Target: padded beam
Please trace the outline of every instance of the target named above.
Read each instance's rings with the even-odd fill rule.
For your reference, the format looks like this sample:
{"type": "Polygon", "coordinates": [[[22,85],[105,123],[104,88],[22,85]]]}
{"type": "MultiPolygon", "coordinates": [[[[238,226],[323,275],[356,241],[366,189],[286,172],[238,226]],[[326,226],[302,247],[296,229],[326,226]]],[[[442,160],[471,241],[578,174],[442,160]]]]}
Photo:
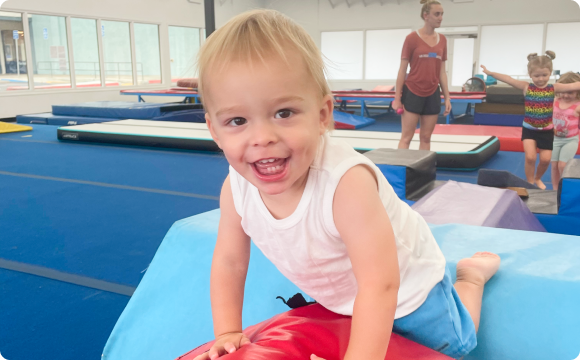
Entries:
{"type": "Polygon", "coordinates": [[[541,224],[519,197],[515,191],[504,189],[499,189],[452,181],[448,181],[447,183],[435,189],[414,204],[412,208],[424,217],[429,224],[447,224],[452,223],[519,230],[536,231],[546,231],[541,224]]]}
{"type": "MultiPolygon", "coordinates": [[[[430,227],[454,275],[457,261],[479,251],[490,251],[499,254],[503,260],[499,273],[486,284],[477,347],[464,360],[514,359],[538,360],[555,359],[575,359],[579,354],[578,330],[580,287],[580,243],[577,237],[546,233],[451,224],[430,227]]],[[[139,360],[174,359],[213,338],[209,293],[209,277],[212,254],[217,234],[219,209],[176,222],[166,236],[134,294],[114,327],[103,352],[102,360],[139,360]]],[[[266,320],[289,309],[276,296],[288,297],[299,291],[253,246],[245,291],[243,318],[243,328],[266,320]]]]}
{"type": "Polygon", "coordinates": [[[53,115],[94,117],[116,119],[130,119],[153,120],[160,117],[167,116],[167,113],[186,110],[194,110],[203,111],[202,104],[183,104],[183,103],[169,104],[131,102],[100,101],[102,102],[91,102],[68,105],[52,105],[53,115]]]}
{"type": "Polygon", "coordinates": [[[564,215],[580,216],[580,159],[572,159],[567,164],[563,172],[558,189],[558,197],[557,195],[559,214],[564,215]]]}
{"type": "Polygon", "coordinates": [[[419,193],[425,188],[430,186],[436,180],[436,172],[437,154],[434,152],[423,150],[391,149],[376,149],[363,154],[375,163],[383,173],[397,194],[401,199],[416,200],[419,193]]]}
{"type": "Polygon", "coordinates": [[[512,104],[524,104],[525,102],[523,92],[519,89],[514,88],[510,86],[501,85],[497,86],[488,86],[486,93],[486,102],[489,103],[512,104]]]}

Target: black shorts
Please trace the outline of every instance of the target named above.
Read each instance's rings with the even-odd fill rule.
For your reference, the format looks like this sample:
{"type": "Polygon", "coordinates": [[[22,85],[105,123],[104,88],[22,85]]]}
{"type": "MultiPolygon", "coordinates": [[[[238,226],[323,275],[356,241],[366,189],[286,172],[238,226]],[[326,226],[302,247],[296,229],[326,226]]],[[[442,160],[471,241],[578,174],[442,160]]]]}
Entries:
{"type": "Polygon", "coordinates": [[[522,135],[521,140],[527,139],[531,139],[536,141],[537,148],[544,150],[553,150],[554,134],[553,130],[533,130],[523,127],[522,130],[522,135]]]}
{"type": "Polygon", "coordinates": [[[440,90],[439,85],[436,91],[431,95],[426,97],[422,97],[417,95],[413,93],[408,89],[407,85],[404,85],[401,99],[405,109],[405,111],[421,115],[436,115],[440,114],[441,110],[441,103],[440,90]]]}

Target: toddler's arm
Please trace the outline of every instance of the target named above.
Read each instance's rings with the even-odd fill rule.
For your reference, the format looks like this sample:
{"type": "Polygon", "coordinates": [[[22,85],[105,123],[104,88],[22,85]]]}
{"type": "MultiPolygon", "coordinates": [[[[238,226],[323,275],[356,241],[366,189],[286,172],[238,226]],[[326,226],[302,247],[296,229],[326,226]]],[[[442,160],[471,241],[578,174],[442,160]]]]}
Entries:
{"type": "Polygon", "coordinates": [[[215,337],[216,341],[209,351],[197,357],[196,360],[216,359],[220,356],[236,351],[240,347],[251,342],[242,332],[242,311],[245,281],[250,257],[250,238],[246,235],[241,226],[241,219],[235,210],[229,177],[223,183],[220,200],[220,206],[221,214],[218,231],[218,235],[212,261],[210,287],[211,303],[215,337]]]}
{"type": "Polygon", "coordinates": [[[350,339],[345,359],[384,360],[391,334],[396,307],[400,278],[395,238],[389,218],[379,196],[377,184],[374,173],[367,166],[359,165],[351,169],[342,177],[335,194],[333,206],[334,221],[347,249],[358,285],[358,290],[354,305],[350,339]]]}
{"type": "Polygon", "coordinates": [[[555,83],[554,86],[554,91],[557,92],[569,92],[580,91],[580,82],[575,82],[573,83],[569,83],[565,84],[561,83],[555,83]]]}
{"type": "Polygon", "coordinates": [[[500,81],[504,82],[512,86],[521,90],[525,93],[529,84],[525,81],[517,80],[508,75],[492,72],[488,70],[487,69],[484,65],[480,65],[486,75],[489,75],[500,81]]]}

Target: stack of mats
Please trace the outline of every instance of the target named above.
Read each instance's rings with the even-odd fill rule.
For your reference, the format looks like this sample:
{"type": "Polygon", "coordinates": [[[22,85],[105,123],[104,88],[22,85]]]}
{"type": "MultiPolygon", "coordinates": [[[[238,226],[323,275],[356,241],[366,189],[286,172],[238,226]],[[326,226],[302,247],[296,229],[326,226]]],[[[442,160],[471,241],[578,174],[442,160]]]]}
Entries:
{"type": "MultiPolygon", "coordinates": [[[[580,351],[578,340],[578,323],[580,308],[577,303],[580,296],[580,243],[576,237],[538,232],[512,230],[454,224],[430,226],[453,275],[457,261],[478,251],[490,251],[499,254],[503,261],[498,273],[487,283],[484,295],[477,347],[464,360],[515,359],[537,360],[556,359],[575,359],[580,351]]],[[[214,338],[209,293],[209,282],[212,252],[215,245],[220,214],[219,209],[182,220],[174,224],[160,246],[145,275],[116,324],[103,352],[102,360],[173,359],[214,338]]],[[[244,297],[243,320],[244,328],[266,320],[289,309],[276,296],[289,297],[300,290],[286,279],[264,256],[256,247],[252,246],[244,297]]],[[[278,333],[278,346],[285,346],[286,333],[278,333]]],[[[253,359],[271,359],[271,357],[246,357],[253,359]]],[[[324,337],[324,331],[315,335],[324,337]]],[[[424,358],[408,356],[415,360],[424,358]]],[[[254,346],[260,346],[260,340],[254,346]]]]}
{"type": "Polygon", "coordinates": [[[45,113],[29,115],[21,115],[17,116],[17,122],[27,124],[70,125],[76,125],[105,122],[128,119],[151,120],[181,122],[205,122],[205,113],[201,104],[186,104],[180,103],[170,104],[164,103],[120,102],[105,101],[101,102],[92,102],[68,105],[52,105],[52,113],[45,113]]]}
{"type": "Polygon", "coordinates": [[[333,116],[335,123],[335,129],[343,129],[352,130],[361,128],[375,123],[375,119],[370,118],[351,114],[342,111],[334,110],[333,116]]]}
{"type": "Polygon", "coordinates": [[[522,90],[507,86],[492,86],[487,88],[486,101],[487,102],[475,105],[474,124],[479,125],[519,126],[522,124],[525,111],[524,102],[524,98],[522,90]]]}

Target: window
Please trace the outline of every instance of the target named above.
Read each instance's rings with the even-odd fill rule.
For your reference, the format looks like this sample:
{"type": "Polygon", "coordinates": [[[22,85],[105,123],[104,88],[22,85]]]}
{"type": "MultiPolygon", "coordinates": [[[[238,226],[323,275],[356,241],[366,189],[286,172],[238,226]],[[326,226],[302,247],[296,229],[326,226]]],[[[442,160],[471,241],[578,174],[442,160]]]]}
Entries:
{"type": "Polygon", "coordinates": [[[527,77],[527,56],[531,53],[537,52],[539,55],[542,51],[543,35],[544,24],[532,24],[529,25],[482,26],[482,32],[480,54],[480,64],[485,65],[489,70],[514,76],[522,75],[527,77]]]}
{"type": "Polygon", "coordinates": [[[161,70],[160,57],[159,34],[158,25],[142,24],[135,23],[134,26],[135,46],[137,75],[138,76],[137,81],[139,85],[146,84],[161,83],[161,70]]]}
{"type": "Polygon", "coordinates": [[[32,54],[31,54],[34,67],[34,88],[41,89],[70,88],[70,72],[68,51],[66,21],[64,17],[57,16],[37,15],[29,15],[29,24],[32,54]]]}
{"type": "Polygon", "coordinates": [[[327,61],[328,80],[350,80],[348,79],[358,80],[363,78],[363,31],[344,31],[340,32],[321,32],[321,50],[327,61]]]}
{"type": "Polygon", "coordinates": [[[131,49],[129,22],[107,21],[101,21],[101,32],[103,48],[105,81],[105,86],[120,86],[133,85],[133,71],[131,49]]]}
{"type": "Polygon", "coordinates": [[[195,60],[200,47],[200,29],[196,28],[179,27],[169,26],[170,61],[172,82],[174,83],[181,78],[196,77],[195,60]]]}
{"type": "Polygon", "coordinates": [[[453,41],[453,52],[451,76],[451,86],[456,87],[461,87],[467,80],[473,76],[473,59],[475,40],[474,38],[449,38],[449,40],[453,41]]]}
{"type": "Polygon", "coordinates": [[[101,86],[101,77],[96,20],[88,19],[71,18],[72,49],[74,57],[74,63],[76,82],[76,87],[88,87],[101,86]]]}
{"type": "Polygon", "coordinates": [[[578,72],[580,71],[580,66],[577,61],[580,57],[580,50],[571,40],[575,34],[580,33],[580,22],[574,23],[558,23],[548,24],[546,46],[546,50],[553,50],[556,54],[556,58],[554,61],[554,70],[560,70],[561,74],[569,71],[578,72]]]}
{"type": "Polygon", "coordinates": [[[0,12],[0,93],[13,90],[24,90],[28,89],[28,70],[26,54],[22,19],[21,14],[17,13],[5,12],[0,12]]]}
{"type": "Polygon", "coordinates": [[[399,29],[397,30],[370,30],[366,32],[366,38],[365,79],[396,79],[400,66],[402,49],[406,36],[410,34],[411,29],[399,29]]]}

